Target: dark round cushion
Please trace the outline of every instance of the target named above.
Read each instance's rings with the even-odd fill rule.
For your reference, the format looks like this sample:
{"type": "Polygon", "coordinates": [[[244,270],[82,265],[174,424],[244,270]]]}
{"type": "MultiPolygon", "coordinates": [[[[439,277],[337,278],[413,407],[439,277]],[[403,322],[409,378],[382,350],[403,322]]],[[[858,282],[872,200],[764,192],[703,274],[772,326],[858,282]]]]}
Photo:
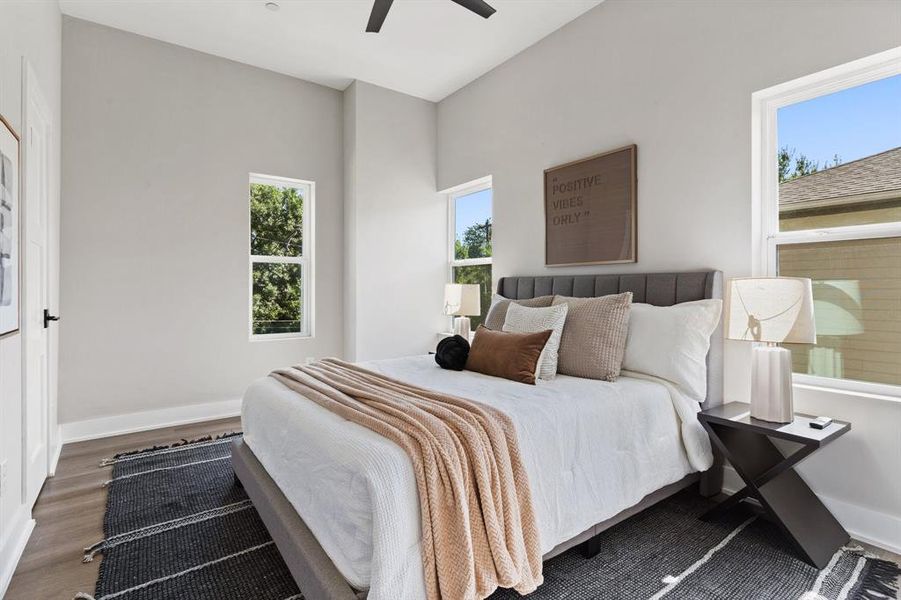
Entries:
{"type": "Polygon", "coordinates": [[[441,368],[451,370],[462,371],[465,367],[469,352],[470,344],[466,339],[459,335],[454,336],[442,339],[437,346],[435,357],[436,362],[441,368]]]}

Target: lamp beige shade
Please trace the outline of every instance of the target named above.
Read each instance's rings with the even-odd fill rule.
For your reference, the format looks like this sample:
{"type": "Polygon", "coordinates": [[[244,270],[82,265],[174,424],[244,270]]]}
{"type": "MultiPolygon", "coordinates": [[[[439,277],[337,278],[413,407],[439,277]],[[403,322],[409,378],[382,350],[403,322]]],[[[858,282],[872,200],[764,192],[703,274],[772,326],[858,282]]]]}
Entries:
{"type": "Polygon", "coordinates": [[[480,284],[446,284],[445,288],[444,311],[445,315],[468,316],[476,316],[481,314],[480,284]]]}
{"type": "Polygon", "coordinates": [[[813,314],[812,280],[806,278],[774,277],[758,278],[736,278],[729,281],[726,291],[725,308],[726,339],[775,343],[816,343],[816,331],[813,314]]]}

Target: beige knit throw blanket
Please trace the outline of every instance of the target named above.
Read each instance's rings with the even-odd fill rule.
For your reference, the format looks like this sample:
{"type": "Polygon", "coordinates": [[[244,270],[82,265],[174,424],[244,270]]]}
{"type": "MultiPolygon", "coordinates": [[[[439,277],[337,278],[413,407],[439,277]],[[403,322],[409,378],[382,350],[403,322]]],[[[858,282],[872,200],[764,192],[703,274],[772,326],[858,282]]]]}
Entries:
{"type": "Polygon", "coordinates": [[[275,371],[270,375],[298,393],[346,419],[359,424],[397,443],[408,455],[413,463],[421,508],[422,556],[428,600],[462,600],[486,598],[498,587],[513,588],[521,594],[532,592],[542,583],[542,557],[528,479],[523,466],[513,423],[507,415],[486,405],[414,386],[337,359],[326,359],[316,363],[275,371]]]}

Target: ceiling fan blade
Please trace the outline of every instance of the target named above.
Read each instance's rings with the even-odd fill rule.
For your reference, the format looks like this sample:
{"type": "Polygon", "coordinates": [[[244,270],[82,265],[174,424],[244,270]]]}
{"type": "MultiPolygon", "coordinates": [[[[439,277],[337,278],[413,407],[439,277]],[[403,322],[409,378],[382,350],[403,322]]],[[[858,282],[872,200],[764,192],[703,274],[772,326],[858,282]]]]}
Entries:
{"type": "Polygon", "coordinates": [[[497,11],[483,0],[451,0],[454,2],[487,19],[497,11]]]}
{"type": "Polygon", "coordinates": [[[392,5],[393,0],[375,0],[366,29],[366,32],[379,32],[392,5]]]}

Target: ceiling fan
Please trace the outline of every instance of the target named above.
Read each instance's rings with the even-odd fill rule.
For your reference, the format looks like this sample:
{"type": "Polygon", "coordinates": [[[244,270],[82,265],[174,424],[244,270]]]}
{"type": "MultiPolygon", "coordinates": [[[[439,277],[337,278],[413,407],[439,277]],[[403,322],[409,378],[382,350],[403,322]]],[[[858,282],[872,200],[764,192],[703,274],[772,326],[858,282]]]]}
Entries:
{"type": "MultiPolygon", "coordinates": [[[[379,32],[390,8],[394,0],[375,0],[365,32],[379,32]]],[[[487,19],[497,11],[489,5],[483,0],[450,0],[487,19]]]]}

